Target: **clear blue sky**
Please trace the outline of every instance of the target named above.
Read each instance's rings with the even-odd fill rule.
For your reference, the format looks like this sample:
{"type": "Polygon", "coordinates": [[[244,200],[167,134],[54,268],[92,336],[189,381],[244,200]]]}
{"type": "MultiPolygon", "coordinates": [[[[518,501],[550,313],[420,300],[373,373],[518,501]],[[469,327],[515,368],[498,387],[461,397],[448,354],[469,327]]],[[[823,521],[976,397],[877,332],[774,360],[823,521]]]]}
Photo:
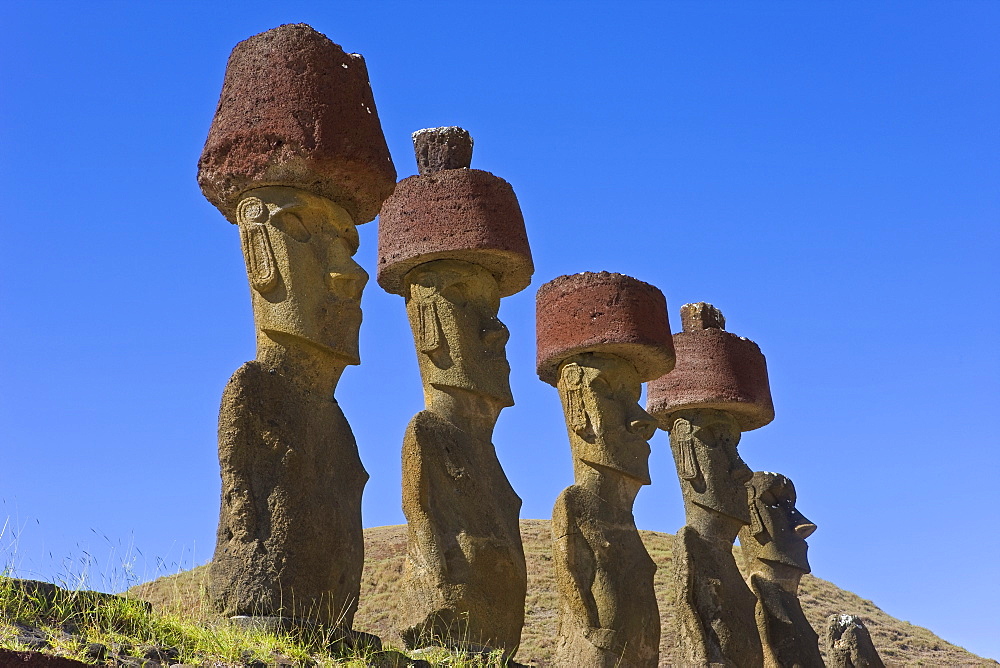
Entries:
{"type": "MultiPolygon", "coordinates": [[[[1000,2],[802,3],[418,3],[272,2],[208,3],[6,2],[0,10],[0,196],[3,202],[0,268],[0,521],[4,561],[26,576],[66,579],[88,563],[95,587],[121,587],[130,569],[139,579],[206,561],[213,549],[219,490],[215,427],[220,394],[230,374],[254,354],[251,310],[237,232],[202,197],[195,182],[196,164],[217,101],[228,53],[236,41],[283,23],[304,21],[367,59],[379,112],[400,177],[415,173],[409,134],[423,126],[462,125],[477,139],[473,165],[508,179],[520,197],[538,270],[531,288],[503,301],[516,406],[503,412],[494,441],[528,518],[548,518],[555,497],[573,478],[557,393],[534,375],[534,290],[558,274],[614,270],[657,284],[666,294],[676,328],[682,303],[709,300],[725,312],[731,330],[758,342],[768,359],[777,417],[769,427],[745,435],[741,449],[751,468],[785,472],[797,485],[801,510],[820,527],[810,540],[814,573],[979,654],[1000,658],[1000,485],[998,475],[1000,176],[1000,2]]],[[[399,447],[406,422],[421,406],[420,381],[402,300],[370,282],[364,297],[363,365],[348,369],[337,391],[371,476],[363,502],[365,526],[401,523],[399,447]]],[[[653,440],[652,485],[639,493],[635,515],[641,528],[675,532],[684,517],[665,432],[653,440]]],[[[359,261],[374,275],[376,222],[362,227],[359,261]]]]}

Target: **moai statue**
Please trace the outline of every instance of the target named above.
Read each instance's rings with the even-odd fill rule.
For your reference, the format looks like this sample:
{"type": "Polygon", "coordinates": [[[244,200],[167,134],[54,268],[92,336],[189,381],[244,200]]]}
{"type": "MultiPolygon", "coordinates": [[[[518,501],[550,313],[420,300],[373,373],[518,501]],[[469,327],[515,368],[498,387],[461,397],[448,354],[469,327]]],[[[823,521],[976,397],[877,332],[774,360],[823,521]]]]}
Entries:
{"type": "Polygon", "coordinates": [[[220,610],[245,622],[293,626],[309,622],[350,631],[358,600],[363,562],[361,495],[368,476],[360,461],[354,436],[333,394],[345,366],[359,364],[360,299],[368,274],[352,259],[358,245],[357,224],[371,221],[394,186],[395,173],[378,119],[363,57],[348,53],[306,24],[280,26],[239,43],[230,55],[219,105],[200,161],[198,178],[204,194],[239,230],[249,280],[257,338],[257,357],[237,370],[224,390],[219,421],[219,451],[222,479],[222,497],[216,549],[210,571],[209,596],[220,610]]]}
{"type": "Polygon", "coordinates": [[[884,668],[884,664],[874,645],[869,632],[861,618],[853,615],[841,614],[828,617],[828,626],[826,640],[828,668],[884,668]]]}
{"type": "Polygon", "coordinates": [[[526,568],[519,527],[520,499],[511,486],[496,455],[491,435],[501,410],[513,405],[505,348],[509,331],[497,317],[501,298],[522,291],[530,282],[533,266],[521,211],[510,184],[488,172],[469,168],[473,142],[465,130],[455,127],[422,130],[413,135],[420,174],[400,181],[380,214],[378,283],[387,291],[404,297],[416,347],[427,407],[412,419],[404,435],[402,457],[403,510],[408,521],[408,545],[403,588],[401,635],[409,648],[437,644],[467,651],[502,649],[508,657],[518,647],[524,619],[526,568]]]}
{"type": "Polygon", "coordinates": [[[750,523],[746,484],[753,474],[737,453],[741,432],[767,425],[774,416],[763,354],[754,342],[725,331],[723,315],[709,303],[685,304],[681,309],[683,331],[673,336],[678,361],[674,371],[648,384],[647,410],[658,419],[660,427],[670,432],[670,442],[682,489],[687,525],[680,530],[674,553],[677,633],[680,645],[678,659],[681,664],[759,667],[764,661],[755,621],[756,599],[741,576],[731,549],[741,527],[750,523]]]}
{"type": "Polygon", "coordinates": [[[556,650],[556,665],[591,668],[625,666],[636,668],[657,666],[661,625],[653,582],[656,566],[643,545],[632,514],[634,500],[641,486],[650,484],[648,441],[656,431],[656,421],[639,404],[642,383],[669,372],[675,363],[665,299],[657,288],[622,274],[603,272],[562,276],[542,286],[537,293],[537,370],[541,379],[557,387],[563,406],[574,462],[574,482],[557,499],[552,519],[553,559],[559,596],[559,623],[556,650]]]}
{"type": "Polygon", "coordinates": [[[743,558],[743,573],[750,588],[757,597],[756,618],[766,668],[780,668],[798,666],[805,668],[824,668],[817,635],[806,619],[797,596],[801,576],[810,572],[806,540],[817,528],[795,508],[796,496],[794,485],[786,476],[769,472],[755,472],[749,484],[749,498],[750,524],[741,528],[739,535],[743,558]]]}

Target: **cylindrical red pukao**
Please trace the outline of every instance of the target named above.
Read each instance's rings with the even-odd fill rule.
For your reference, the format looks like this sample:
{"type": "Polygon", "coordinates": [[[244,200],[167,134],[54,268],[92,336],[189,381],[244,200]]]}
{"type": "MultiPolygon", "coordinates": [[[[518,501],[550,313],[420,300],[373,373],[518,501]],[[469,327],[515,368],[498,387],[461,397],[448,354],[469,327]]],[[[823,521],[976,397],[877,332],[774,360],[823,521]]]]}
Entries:
{"type": "Polygon", "coordinates": [[[444,169],[425,175],[412,176],[399,182],[392,196],[386,200],[379,217],[377,281],[387,292],[405,295],[404,276],[412,269],[427,262],[444,259],[461,260],[480,265],[496,276],[502,297],[515,294],[529,285],[534,269],[522,213],[512,187],[504,180],[488,172],[474,169],[444,169]]]}
{"type": "Polygon", "coordinates": [[[674,368],[674,353],[665,298],[660,290],[654,286],[622,274],[605,272],[586,272],[561,276],[540,287],[536,296],[537,373],[542,380],[553,385],[557,383],[560,363],[574,355],[589,352],[613,354],[630,361],[636,368],[643,382],[662,376],[674,368]]]}
{"type": "Polygon", "coordinates": [[[330,199],[346,209],[357,224],[368,222],[378,214],[381,204],[394,188],[396,175],[378,117],[363,56],[345,53],[342,48],[306,24],[287,24],[249,38],[237,44],[230,55],[219,103],[199,163],[198,180],[204,194],[230,221],[235,221],[234,208],[243,193],[253,188],[278,185],[296,187],[330,199]]]}
{"type": "MultiPolygon", "coordinates": [[[[654,416],[666,427],[672,414],[679,410],[705,408],[716,409],[730,413],[738,422],[743,432],[763,427],[774,419],[774,411],[768,380],[765,358],[756,343],[717,327],[699,328],[694,319],[681,317],[690,329],[672,336],[677,358],[676,366],[673,371],[649,383],[647,387],[647,411],[654,416]]],[[[685,305],[684,309],[700,305],[685,305]]]]}

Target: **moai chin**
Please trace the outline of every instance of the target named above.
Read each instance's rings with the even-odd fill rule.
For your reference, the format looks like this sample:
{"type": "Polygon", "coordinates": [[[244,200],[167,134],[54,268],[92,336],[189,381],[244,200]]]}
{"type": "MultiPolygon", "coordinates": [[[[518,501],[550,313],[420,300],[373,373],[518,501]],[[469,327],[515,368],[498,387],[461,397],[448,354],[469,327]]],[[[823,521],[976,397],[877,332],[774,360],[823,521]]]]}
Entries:
{"type": "Polygon", "coordinates": [[[520,643],[526,591],[526,568],[519,527],[520,499],[511,486],[496,455],[491,433],[502,408],[513,405],[505,347],[509,333],[497,316],[501,298],[518,292],[529,285],[533,269],[523,218],[511,185],[490,173],[469,168],[472,145],[470,135],[460,128],[438,128],[413,133],[420,174],[400,181],[380,214],[378,283],[388,292],[403,295],[416,346],[427,408],[413,417],[404,435],[402,458],[403,509],[408,522],[408,548],[401,609],[401,634],[408,647],[439,644],[470,652],[496,647],[510,657],[520,643]]]}
{"type": "Polygon", "coordinates": [[[559,627],[556,645],[556,665],[610,668],[614,666],[655,667],[659,659],[660,621],[653,580],[656,569],[639,536],[631,509],[641,486],[650,484],[648,441],[656,430],[656,421],[639,404],[642,383],[667,373],[675,365],[665,300],[659,289],[628,276],[603,272],[562,276],[542,286],[537,293],[537,370],[541,379],[557,387],[563,406],[574,462],[574,482],[556,501],[552,519],[553,559],[559,595],[559,627]]]}
{"type": "Polygon", "coordinates": [[[725,320],[717,308],[702,302],[681,307],[683,331],[673,336],[677,357],[676,369],[648,385],[647,410],[656,417],[661,428],[670,432],[670,443],[681,485],[687,524],[680,530],[674,556],[676,603],[675,617],[680,645],[679,663],[696,665],[761,666],[763,657],[755,621],[756,598],[742,578],[731,549],[741,527],[750,523],[746,484],[753,475],[737,451],[741,432],[764,426],[774,418],[764,357],[755,343],[723,330],[725,320]]]}
{"type": "Polygon", "coordinates": [[[367,479],[351,429],[333,396],[344,367],[359,363],[360,295],[369,276],[353,259],[358,243],[356,224],[371,221],[394,186],[395,174],[378,119],[362,56],[348,53],[306,24],[281,26],[238,43],[230,56],[219,104],[199,165],[198,180],[206,197],[238,228],[249,280],[257,338],[257,357],[237,370],[224,390],[219,421],[219,453],[222,477],[222,499],[216,549],[210,571],[209,596],[218,609],[246,624],[290,626],[316,623],[348,631],[349,641],[375,642],[350,630],[358,600],[363,562],[361,495],[367,479]]]}
{"type": "Polygon", "coordinates": [[[769,668],[780,668],[784,666],[823,667],[817,634],[809,624],[802,610],[797,594],[801,575],[810,572],[806,540],[817,528],[797,510],[795,487],[788,478],[780,474],[768,472],[755,472],[750,482],[748,504],[751,523],[741,528],[739,534],[743,560],[743,573],[750,588],[757,597],[756,620],[764,656],[764,665],[769,668]]]}

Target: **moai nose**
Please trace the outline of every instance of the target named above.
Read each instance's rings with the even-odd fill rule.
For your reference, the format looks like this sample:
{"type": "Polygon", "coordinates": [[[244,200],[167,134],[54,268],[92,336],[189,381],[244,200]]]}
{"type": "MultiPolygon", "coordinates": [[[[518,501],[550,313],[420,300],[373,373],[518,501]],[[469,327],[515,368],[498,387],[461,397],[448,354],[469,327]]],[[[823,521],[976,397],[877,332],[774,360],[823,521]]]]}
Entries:
{"type": "Polygon", "coordinates": [[[644,410],[637,404],[637,409],[636,414],[631,417],[628,427],[629,431],[640,436],[645,440],[650,440],[655,433],[658,425],[656,419],[644,410]]]}
{"type": "Polygon", "coordinates": [[[813,534],[817,528],[817,526],[808,521],[803,518],[804,522],[796,524],[794,531],[797,536],[803,539],[807,538],[813,534]]]}
{"type": "Polygon", "coordinates": [[[499,319],[493,318],[491,322],[484,327],[482,334],[483,342],[490,348],[498,348],[506,345],[509,338],[509,330],[499,319]]]}
{"type": "Polygon", "coordinates": [[[334,295],[341,299],[359,301],[369,277],[366,271],[359,265],[355,263],[355,267],[350,268],[343,272],[330,272],[327,277],[327,283],[330,290],[334,295]]]}

